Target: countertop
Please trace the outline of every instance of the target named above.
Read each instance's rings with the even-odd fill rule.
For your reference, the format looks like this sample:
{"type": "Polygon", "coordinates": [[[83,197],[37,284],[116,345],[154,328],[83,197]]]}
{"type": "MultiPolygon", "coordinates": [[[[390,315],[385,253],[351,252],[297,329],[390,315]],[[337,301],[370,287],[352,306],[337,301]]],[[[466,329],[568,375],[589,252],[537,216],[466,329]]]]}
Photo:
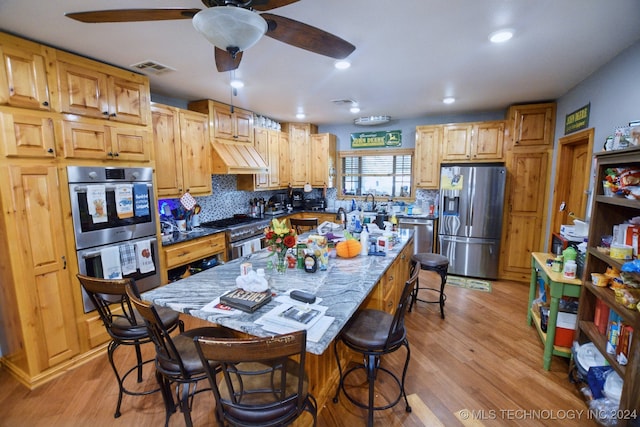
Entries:
{"type": "MultiPolygon", "coordinates": [[[[398,235],[400,241],[385,257],[360,255],[350,259],[340,258],[331,258],[327,270],[308,273],[300,269],[289,269],[283,274],[267,272],[270,287],[275,296],[284,295],[288,290],[299,289],[311,292],[323,300],[319,304],[328,307],[326,315],[336,318],[329,328],[318,342],[307,342],[307,352],[320,355],[325,352],[330,344],[375,286],[403,248],[410,242],[413,236],[413,231],[401,230],[398,235]]],[[[264,337],[273,335],[254,322],[270,310],[280,303],[273,300],[253,313],[238,312],[234,315],[213,313],[201,309],[219,296],[236,287],[236,278],[240,273],[242,263],[250,262],[253,269],[266,268],[267,261],[273,259],[269,251],[265,249],[246,257],[240,258],[144,293],[143,298],[161,306],[169,307],[180,312],[256,336],[264,337]]]]}

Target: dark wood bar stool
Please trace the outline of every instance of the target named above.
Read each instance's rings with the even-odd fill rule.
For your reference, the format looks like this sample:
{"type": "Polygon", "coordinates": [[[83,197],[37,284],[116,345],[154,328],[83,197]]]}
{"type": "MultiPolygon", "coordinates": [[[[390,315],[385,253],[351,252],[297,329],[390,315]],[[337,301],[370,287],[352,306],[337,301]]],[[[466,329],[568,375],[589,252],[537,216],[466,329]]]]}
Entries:
{"type": "Polygon", "coordinates": [[[436,272],[441,278],[440,288],[422,287],[419,286],[419,280],[416,281],[414,290],[412,295],[412,299],[408,311],[411,312],[413,305],[418,301],[428,303],[437,303],[440,307],[441,318],[445,319],[444,308],[446,297],[444,290],[447,278],[447,273],[449,261],[445,256],[431,253],[417,253],[412,256],[411,260],[412,264],[419,263],[422,270],[436,272]],[[435,292],[439,295],[437,300],[426,300],[418,298],[418,292],[421,290],[435,292]]]}
{"type": "Polygon", "coordinates": [[[310,231],[318,228],[318,218],[289,218],[290,226],[295,229],[297,234],[301,234],[306,231],[310,231]]]}

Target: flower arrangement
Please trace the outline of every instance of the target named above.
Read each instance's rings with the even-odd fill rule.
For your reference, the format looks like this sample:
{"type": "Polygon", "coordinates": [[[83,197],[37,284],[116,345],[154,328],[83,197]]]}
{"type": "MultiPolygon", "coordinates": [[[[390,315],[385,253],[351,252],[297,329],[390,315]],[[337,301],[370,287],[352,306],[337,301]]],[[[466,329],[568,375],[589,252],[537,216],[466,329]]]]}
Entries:
{"type": "Polygon", "coordinates": [[[286,252],[288,248],[293,248],[296,244],[296,235],[295,230],[289,227],[286,220],[279,221],[277,218],[274,218],[270,226],[265,229],[265,243],[271,252],[277,253],[286,252]]]}

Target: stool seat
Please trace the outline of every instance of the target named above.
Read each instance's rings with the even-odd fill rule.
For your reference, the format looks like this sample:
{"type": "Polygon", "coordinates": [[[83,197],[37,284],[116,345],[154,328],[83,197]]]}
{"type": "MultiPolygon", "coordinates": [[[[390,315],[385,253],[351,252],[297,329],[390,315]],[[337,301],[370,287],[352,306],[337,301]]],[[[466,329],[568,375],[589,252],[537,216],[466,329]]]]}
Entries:
{"type": "Polygon", "coordinates": [[[416,282],[411,301],[408,311],[411,312],[413,305],[418,301],[428,303],[436,303],[440,305],[441,318],[445,319],[444,311],[444,307],[446,299],[446,295],[444,292],[447,276],[447,272],[449,264],[448,258],[442,255],[431,253],[419,253],[412,255],[411,260],[412,265],[419,264],[421,270],[432,271],[440,275],[441,281],[439,289],[427,287],[420,287],[419,280],[416,282]],[[438,300],[426,300],[418,298],[418,293],[420,290],[431,291],[438,294],[438,300]]]}

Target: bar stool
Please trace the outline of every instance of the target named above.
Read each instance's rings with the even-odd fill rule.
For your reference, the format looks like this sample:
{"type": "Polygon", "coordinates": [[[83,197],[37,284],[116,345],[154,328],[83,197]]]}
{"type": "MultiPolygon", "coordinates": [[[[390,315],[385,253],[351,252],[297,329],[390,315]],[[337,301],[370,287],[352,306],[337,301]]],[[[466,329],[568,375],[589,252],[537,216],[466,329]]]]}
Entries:
{"type": "Polygon", "coordinates": [[[442,255],[430,253],[417,253],[412,256],[411,260],[412,264],[418,263],[421,267],[422,270],[436,272],[441,278],[440,288],[420,287],[419,285],[419,281],[416,281],[415,287],[409,307],[408,311],[411,312],[413,305],[418,301],[428,303],[437,303],[440,307],[441,318],[445,319],[444,308],[446,297],[444,290],[447,278],[447,273],[449,262],[448,258],[442,255]],[[426,300],[418,298],[418,294],[419,290],[424,290],[438,293],[438,300],[426,300]]]}

